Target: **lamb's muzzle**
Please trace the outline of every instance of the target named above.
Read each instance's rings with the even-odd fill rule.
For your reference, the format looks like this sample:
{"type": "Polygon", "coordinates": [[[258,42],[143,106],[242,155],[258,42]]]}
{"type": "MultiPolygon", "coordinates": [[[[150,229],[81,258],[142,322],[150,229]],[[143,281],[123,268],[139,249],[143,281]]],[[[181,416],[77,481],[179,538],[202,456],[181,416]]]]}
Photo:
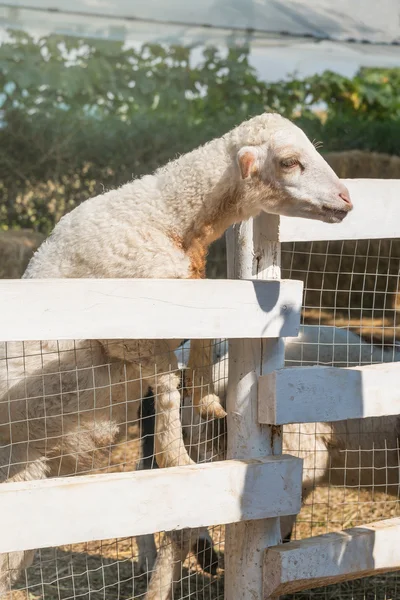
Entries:
{"type": "Polygon", "coordinates": [[[339,180],[339,191],[338,196],[340,200],[335,201],[340,203],[338,208],[332,208],[331,206],[327,206],[326,209],[327,213],[331,218],[328,219],[328,222],[341,222],[353,208],[353,205],[351,201],[349,191],[345,185],[339,180]]]}

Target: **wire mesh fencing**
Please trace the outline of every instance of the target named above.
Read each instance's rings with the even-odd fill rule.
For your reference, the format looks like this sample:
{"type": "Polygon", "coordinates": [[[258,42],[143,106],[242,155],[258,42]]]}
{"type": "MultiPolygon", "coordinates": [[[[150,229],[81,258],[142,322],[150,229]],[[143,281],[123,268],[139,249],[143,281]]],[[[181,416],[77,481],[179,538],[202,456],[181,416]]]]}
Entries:
{"type": "MultiPolygon", "coordinates": [[[[155,440],[155,423],[159,414],[153,388],[157,388],[158,378],[166,373],[157,365],[165,365],[172,356],[150,352],[155,374],[150,378],[141,377],[141,366],[133,368],[123,354],[119,360],[116,350],[129,348],[129,341],[100,343],[96,341],[77,341],[13,342],[0,344],[0,425],[1,429],[0,472],[2,482],[24,481],[54,477],[116,472],[157,468],[157,456],[155,440]]],[[[40,549],[36,552],[16,552],[0,557],[0,580],[2,591],[8,590],[12,597],[75,598],[81,596],[143,598],[152,575],[156,553],[170,541],[162,532],[154,536],[93,542],[52,549],[40,549]]],[[[189,350],[187,342],[174,352],[181,379],[181,421],[186,450],[197,463],[223,458],[225,450],[225,420],[201,419],[194,410],[192,399],[195,393],[207,394],[209,385],[192,370],[189,385],[187,381],[189,350]]],[[[220,597],[219,558],[223,538],[219,527],[191,531],[187,546],[190,553],[182,560],[175,597],[220,597]]],[[[215,390],[223,394],[225,382],[218,373],[219,365],[214,374],[215,390]]],[[[204,342],[204,361],[212,350],[217,353],[218,343],[204,342]]],[[[203,363],[198,354],[196,367],[201,372],[209,366],[203,363]]],[[[115,505],[109,509],[118,511],[118,504],[124,498],[116,498],[115,505]]],[[[141,360],[145,363],[150,358],[142,355],[141,360]]],[[[180,428],[181,422],[169,426],[180,428]]]]}
{"type": "MultiPolygon", "coordinates": [[[[344,241],[282,244],[282,277],[304,280],[303,329],[298,339],[291,341],[286,356],[288,366],[322,365],[348,367],[396,361],[400,359],[400,332],[397,325],[399,304],[400,240],[354,240],[344,241]]],[[[284,426],[284,451],[304,457],[304,481],[303,506],[292,531],[291,539],[300,539],[388,518],[399,516],[399,468],[400,464],[399,439],[399,417],[393,416],[350,420],[341,422],[284,426]]],[[[370,577],[295,594],[289,597],[299,600],[315,598],[335,598],[346,600],[398,598],[399,573],[370,577]]]]}

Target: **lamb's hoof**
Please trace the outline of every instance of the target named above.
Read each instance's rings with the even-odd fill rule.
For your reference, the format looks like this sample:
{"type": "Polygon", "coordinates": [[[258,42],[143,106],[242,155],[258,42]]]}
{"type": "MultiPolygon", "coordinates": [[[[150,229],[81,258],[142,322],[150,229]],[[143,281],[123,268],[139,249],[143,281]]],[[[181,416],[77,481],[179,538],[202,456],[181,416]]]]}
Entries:
{"type": "Polygon", "coordinates": [[[193,546],[192,549],[193,554],[195,555],[200,566],[204,572],[213,575],[217,575],[218,565],[218,556],[209,540],[206,538],[202,538],[200,537],[193,546]]]}
{"type": "Polygon", "coordinates": [[[293,531],[292,529],[287,535],[283,538],[282,543],[289,543],[291,540],[292,535],[293,531]]]}
{"type": "Polygon", "coordinates": [[[159,468],[165,468],[170,467],[191,465],[196,464],[189,456],[186,450],[183,450],[176,455],[168,454],[157,454],[156,457],[157,464],[159,468]]]}
{"type": "Polygon", "coordinates": [[[201,398],[197,406],[198,411],[201,417],[206,420],[210,420],[214,418],[219,419],[226,417],[227,413],[223,408],[221,404],[220,400],[218,396],[214,394],[207,394],[201,398]]]}

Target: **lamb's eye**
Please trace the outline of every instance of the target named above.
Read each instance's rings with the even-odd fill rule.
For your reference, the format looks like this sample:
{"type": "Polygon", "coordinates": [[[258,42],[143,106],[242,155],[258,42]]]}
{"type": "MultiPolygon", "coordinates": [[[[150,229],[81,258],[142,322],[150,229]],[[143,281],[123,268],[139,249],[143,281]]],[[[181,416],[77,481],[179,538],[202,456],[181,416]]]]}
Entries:
{"type": "Polygon", "coordinates": [[[280,161],[280,166],[283,168],[292,168],[297,166],[298,164],[299,166],[299,162],[297,158],[290,158],[288,159],[287,159],[280,161]]]}

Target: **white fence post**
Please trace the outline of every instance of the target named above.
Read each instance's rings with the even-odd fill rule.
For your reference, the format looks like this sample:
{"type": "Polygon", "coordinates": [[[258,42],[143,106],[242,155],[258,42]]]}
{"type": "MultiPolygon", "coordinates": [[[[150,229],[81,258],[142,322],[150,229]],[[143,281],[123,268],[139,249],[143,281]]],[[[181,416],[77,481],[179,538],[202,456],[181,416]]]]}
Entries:
{"type": "MultiPolygon", "coordinates": [[[[264,340],[232,340],[229,344],[229,378],[227,404],[228,420],[228,457],[234,459],[256,458],[282,453],[281,427],[260,425],[258,419],[258,378],[284,365],[284,347],[282,338],[272,338],[264,340]]],[[[262,568],[265,549],[280,542],[280,525],[279,518],[271,518],[266,520],[246,521],[227,526],[225,548],[225,600],[263,600],[263,577],[262,568]]],[[[247,279],[280,278],[280,243],[271,240],[278,240],[279,217],[271,215],[263,215],[253,221],[240,224],[231,229],[227,234],[228,276],[232,278],[247,279]]]]}

